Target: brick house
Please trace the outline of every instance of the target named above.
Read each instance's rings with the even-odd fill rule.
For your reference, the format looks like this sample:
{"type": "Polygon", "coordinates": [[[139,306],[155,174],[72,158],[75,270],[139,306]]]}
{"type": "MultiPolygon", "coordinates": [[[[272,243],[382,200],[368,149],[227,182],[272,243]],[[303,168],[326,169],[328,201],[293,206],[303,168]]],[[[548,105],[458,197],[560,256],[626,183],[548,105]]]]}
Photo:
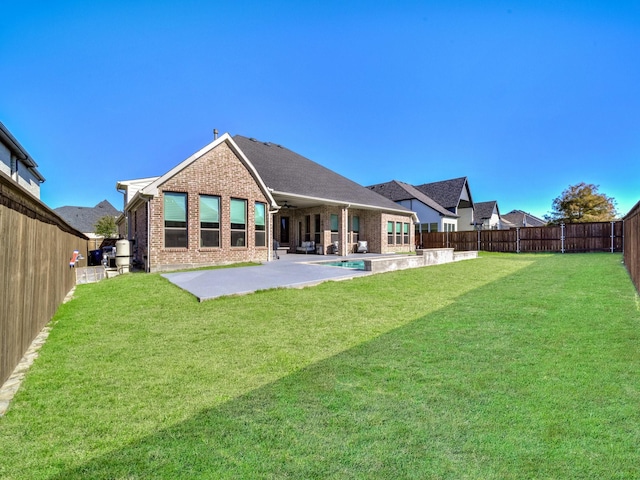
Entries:
{"type": "Polygon", "coordinates": [[[131,240],[133,260],[152,272],[247,261],[265,262],[273,258],[274,242],[293,253],[304,242],[314,242],[314,251],[325,254],[336,241],[339,254],[346,255],[352,251],[359,240],[367,240],[369,253],[408,252],[413,250],[415,213],[364,187],[282,146],[245,137],[224,134],[161,176],[118,182],[116,187],[124,196],[124,213],[119,222],[120,233],[131,240]]]}

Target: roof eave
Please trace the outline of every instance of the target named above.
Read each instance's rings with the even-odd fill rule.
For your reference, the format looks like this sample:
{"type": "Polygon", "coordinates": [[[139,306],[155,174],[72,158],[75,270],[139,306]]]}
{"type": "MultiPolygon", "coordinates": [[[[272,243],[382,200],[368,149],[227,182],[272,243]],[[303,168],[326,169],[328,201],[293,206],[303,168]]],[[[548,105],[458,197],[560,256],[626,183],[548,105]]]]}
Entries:
{"type": "Polygon", "coordinates": [[[411,214],[415,221],[419,221],[416,212],[410,210],[405,208],[400,209],[396,209],[388,207],[357,203],[341,200],[323,198],[298,194],[289,192],[272,190],[272,194],[281,195],[293,198],[316,201],[321,204],[346,207],[350,208],[352,207],[369,210],[381,210],[389,212],[395,212],[405,214],[411,214]]]}

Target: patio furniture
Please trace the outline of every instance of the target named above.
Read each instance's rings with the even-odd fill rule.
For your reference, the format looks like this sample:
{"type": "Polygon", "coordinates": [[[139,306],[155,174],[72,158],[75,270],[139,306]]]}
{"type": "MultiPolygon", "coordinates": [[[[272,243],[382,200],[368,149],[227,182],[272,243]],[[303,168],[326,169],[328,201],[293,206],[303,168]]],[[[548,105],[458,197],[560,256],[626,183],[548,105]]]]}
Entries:
{"type": "Polygon", "coordinates": [[[304,253],[306,254],[311,253],[315,253],[316,248],[315,246],[315,242],[313,241],[303,241],[300,247],[296,247],[296,253],[304,253]]]}
{"type": "Polygon", "coordinates": [[[357,242],[356,253],[367,253],[368,251],[368,245],[367,241],[359,241],[357,242]]]}
{"type": "Polygon", "coordinates": [[[333,241],[329,246],[328,253],[333,254],[338,254],[339,252],[339,242],[337,241],[333,241]]]}

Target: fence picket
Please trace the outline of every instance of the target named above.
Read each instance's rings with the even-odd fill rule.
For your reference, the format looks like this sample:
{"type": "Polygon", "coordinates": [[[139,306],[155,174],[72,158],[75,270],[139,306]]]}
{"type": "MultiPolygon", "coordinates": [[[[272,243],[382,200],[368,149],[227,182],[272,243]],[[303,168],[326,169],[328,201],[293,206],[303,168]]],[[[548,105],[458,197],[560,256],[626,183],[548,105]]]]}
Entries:
{"type": "Polygon", "coordinates": [[[477,250],[508,253],[549,252],[571,253],[603,251],[622,252],[622,221],[616,222],[602,222],[553,226],[517,228],[508,230],[490,230],[455,232],[442,232],[417,234],[418,244],[425,248],[441,248],[446,247],[461,251],[477,250]]]}

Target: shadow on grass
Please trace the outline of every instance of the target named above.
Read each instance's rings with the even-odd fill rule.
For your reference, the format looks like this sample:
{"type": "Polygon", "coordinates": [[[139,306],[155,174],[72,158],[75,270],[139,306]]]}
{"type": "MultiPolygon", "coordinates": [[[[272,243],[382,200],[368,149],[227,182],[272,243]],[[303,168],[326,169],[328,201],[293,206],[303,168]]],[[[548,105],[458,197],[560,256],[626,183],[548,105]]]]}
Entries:
{"type": "Polygon", "coordinates": [[[582,310],[564,300],[569,275],[562,284],[545,284],[544,278],[528,287],[536,291],[535,299],[527,295],[525,274],[519,272],[465,294],[452,305],[230,401],[75,468],[60,473],[54,479],[97,478],[528,478],[532,477],[599,478],[639,474],[640,459],[632,441],[640,435],[640,422],[628,386],[638,383],[638,358],[633,366],[621,355],[638,337],[617,337],[615,326],[603,325],[602,318],[585,318],[584,312],[598,311],[598,297],[581,297],[582,310]],[[592,389],[594,383],[615,393],[616,411],[592,389]],[[634,418],[617,414],[621,411],[633,411],[634,418]],[[588,340],[589,350],[580,349],[588,340]]]}

